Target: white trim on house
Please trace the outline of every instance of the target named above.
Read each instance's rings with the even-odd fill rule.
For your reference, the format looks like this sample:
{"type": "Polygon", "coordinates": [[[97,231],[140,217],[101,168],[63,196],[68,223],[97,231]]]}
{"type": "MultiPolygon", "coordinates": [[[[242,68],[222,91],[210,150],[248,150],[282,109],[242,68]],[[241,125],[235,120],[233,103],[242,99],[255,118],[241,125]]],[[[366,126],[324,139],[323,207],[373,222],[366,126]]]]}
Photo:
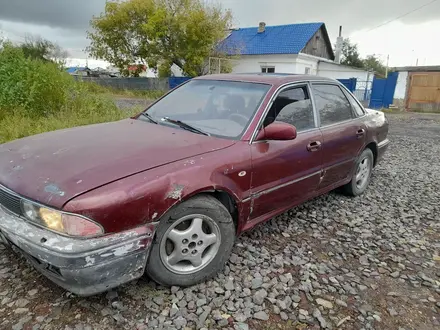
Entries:
{"type": "Polygon", "coordinates": [[[360,82],[372,81],[374,76],[374,72],[358,68],[351,67],[335,63],[328,62],[324,61],[320,61],[318,65],[318,75],[321,76],[336,79],[345,79],[356,78],[360,82]]]}
{"type": "Polygon", "coordinates": [[[397,100],[404,100],[406,97],[408,82],[409,72],[407,71],[399,71],[397,80],[396,87],[394,94],[394,99],[397,100]]]}
{"type": "Polygon", "coordinates": [[[373,80],[373,73],[360,69],[338,64],[330,60],[306,54],[301,53],[299,54],[287,54],[255,55],[242,55],[240,58],[232,60],[234,73],[253,73],[262,72],[263,67],[275,67],[275,73],[283,73],[302,74],[319,75],[325,77],[336,79],[341,79],[356,78],[361,81],[373,80]]]}

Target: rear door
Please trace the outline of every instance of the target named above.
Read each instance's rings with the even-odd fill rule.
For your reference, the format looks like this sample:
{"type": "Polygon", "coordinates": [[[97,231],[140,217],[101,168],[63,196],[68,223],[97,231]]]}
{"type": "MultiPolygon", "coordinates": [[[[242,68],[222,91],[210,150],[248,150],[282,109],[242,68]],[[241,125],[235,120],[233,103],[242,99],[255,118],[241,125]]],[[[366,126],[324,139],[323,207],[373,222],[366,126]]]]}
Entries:
{"type": "Polygon", "coordinates": [[[354,108],[339,85],[330,83],[313,83],[312,88],[313,98],[316,109],[319,116],[319,124],[323,137],[322,155],[323,159],[323,171],[320,184],[318,189],[333,188],[343,183],[350,177],[355,164],[356,159],[363,148],[365,143],[366,129],[362,119],[358,118],[354,108]]]}

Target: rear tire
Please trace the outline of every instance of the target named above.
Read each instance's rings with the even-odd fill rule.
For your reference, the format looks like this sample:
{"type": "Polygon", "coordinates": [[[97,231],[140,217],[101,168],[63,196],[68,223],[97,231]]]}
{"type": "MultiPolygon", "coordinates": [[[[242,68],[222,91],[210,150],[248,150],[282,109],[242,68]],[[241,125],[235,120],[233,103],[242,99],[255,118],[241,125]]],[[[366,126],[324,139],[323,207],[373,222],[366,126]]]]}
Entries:
{"type": "Polygon", "coordinates": [[[146,273],[155,281],[164,286],[179,286],[184,287],[194,285],[213,277],[222,270],[230,255],[235,241],[235,227],[232,217],[223,204],[213,197],[208,195],[200,195],[183,202],[175,207],[161,219],[157,229],[155,238],[151,247],[149,259],[147,264],[146,273]]]}
{"type": "Polygon", "coordinates": [[[361,154],[356,162],[354,170],[352,179],[349,183],[342,187],[345,194],[351,196],[358,196],[364,193],[368,186],[370,182],[374,161],[374,157],[373,153],[371,149],[367,148],[361,154]]]}

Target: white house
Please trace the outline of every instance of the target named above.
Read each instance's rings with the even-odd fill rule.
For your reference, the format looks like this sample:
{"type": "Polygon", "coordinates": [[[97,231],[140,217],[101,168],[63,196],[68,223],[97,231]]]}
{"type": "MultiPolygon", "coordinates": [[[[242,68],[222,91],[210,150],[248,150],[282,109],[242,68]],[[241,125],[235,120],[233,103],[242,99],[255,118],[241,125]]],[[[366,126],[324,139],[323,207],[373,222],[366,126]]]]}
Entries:
{"type": "Polygon", "coordinates": [[[237,59],[233,61],[233,73],[248,73],[252,72],[306,74],[317,75],[337,79],[356,78],[360,81],[373,80],[373,75],[367,71],[338,64],[335,60],[335,55],[324,23],[310,23],[269,26],[262,22],[258,27],[241,28],[232,30],[229,36],[219,45],[219,50],[232,56],[237,55],[237,59]]]}

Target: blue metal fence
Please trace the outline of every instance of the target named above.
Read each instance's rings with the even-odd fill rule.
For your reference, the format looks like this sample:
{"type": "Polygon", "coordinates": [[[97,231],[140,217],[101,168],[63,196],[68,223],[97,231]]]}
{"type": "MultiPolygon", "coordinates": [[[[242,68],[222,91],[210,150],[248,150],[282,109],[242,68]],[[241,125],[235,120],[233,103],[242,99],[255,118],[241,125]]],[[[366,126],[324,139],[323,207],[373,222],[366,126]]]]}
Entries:
{"type": "Polygon", "coordinates": [[[370,102],[369,107],[375,109],[388,108],[393,102],[394,95],[395,89],[397,84],[398,72],[390,72],[387,78],[383,79],[384,78],[374,78],[370,102]]]}
{"type": "Polygon", "coordinates": [[[193,78],[189,77],[170,77],[168,78],[169,82],[169,89],[172,89],[185,82],[193,78]]]}
{"type": "Polygon", "coordinates": [[[371,94],[372,88],[372,81],[366,81],[358,80],[356,85],[356,89],[353,93],[356,97],[364,106],[368,106],[370,101],[371,94]]]}
{"type": "Polygon", "coordinates": [[[356,89],[357,79],[355,78],[350,78],[348,79],[338,79],[339,83],[340,82],[352,92],[354,92],[356,89]]]}

